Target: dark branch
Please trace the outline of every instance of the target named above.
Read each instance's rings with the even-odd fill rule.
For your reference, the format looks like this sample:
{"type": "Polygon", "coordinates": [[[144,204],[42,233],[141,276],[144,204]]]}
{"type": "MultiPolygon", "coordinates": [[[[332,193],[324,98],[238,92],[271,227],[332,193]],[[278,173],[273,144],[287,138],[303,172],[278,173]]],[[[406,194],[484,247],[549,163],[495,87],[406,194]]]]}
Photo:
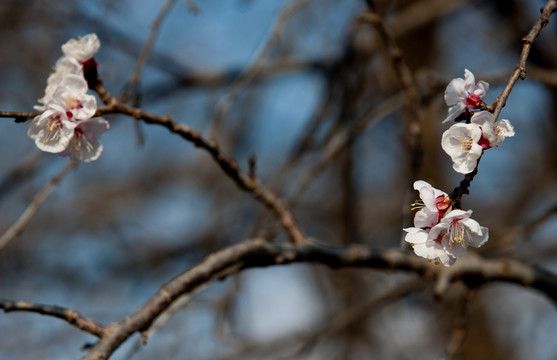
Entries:
{"type": "Polygon", "coordinates": [[[467,285],[475,287],[495,281],[509,282],[539,290],[549,297],[553,302],[557,304],[557,276],[542,269],[533,268],[518,261],[509,259],[485,260],[472,256],[465,258],[450,268],[446,268],[432,265],[412,254],[406,254],[398,250],[376,251],[361,245],[354,245],[344,248],[327,247],[315,244],[305,244],[298,246],[287,244],[271,244],[261,239],[253,239],[224,249],[210,255],[197,265],[177,276],[168,282],[137,311],[120,322],[111,325],[110,330],[81,360],[97,360],[106,359],[127,339],[136,332],[148,329],[155,319],[165,311],[177,299],[213,281],[222,279],[246,269],[296,263],[308,263],[321,264],[333,268],[345,268],[354,267],[383,270],[410,271],[431,278],[443,276],[447,284],[462,279],[467,285]]]}
{"type": "Polygon", "coordinates": [[[61,319],[82,330],[98,337],[102,338],[105,332],[105,327],[90,319],[84,317],[74,310],[53,305],[47,305],[34,303],[23,301],[13,301],[2,299],[0,299],[0,308],[4,310],[5,313],[17,311],[24,312],[32,312],[61,319]]]}

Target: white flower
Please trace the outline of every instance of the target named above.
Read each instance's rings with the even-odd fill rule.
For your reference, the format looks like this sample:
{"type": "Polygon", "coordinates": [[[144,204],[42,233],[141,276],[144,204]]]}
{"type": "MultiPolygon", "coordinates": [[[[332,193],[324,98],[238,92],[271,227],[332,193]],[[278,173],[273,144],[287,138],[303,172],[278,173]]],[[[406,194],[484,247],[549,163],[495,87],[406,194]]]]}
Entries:
{"type": "Polygon", "coordinates": [[[419,191],[421,201],[417,201],[412,205],[412,209],[420,209],[416,214],[414,218],[414,226],[418,228],[426,228],[431,227],[438,223],[445,213],[451,204],[451,200],[446,193],[433,187],[428,183],[422,180],[414,182],[414,189],[419,191]]]}
{"type": "Polygon", "coordinates": [[[69,41],[62,45],[62,51],[66,56],[74,58],[80,62],[84,62],[92,58],[97,51],[100,47],[100,42],[96,34],[93,33],[77,39],[70,39],[69,41]]]}
{"type": "Polygon", "coordinates": [[[511,137],[515,134],[513,126],[510,124],[509,120],[503,119],[497,122],[496,122],[493,114],[486,111],[482,111],[474,114],[471,119],[471,123],[479,125],[482,131],[482,138],[479,143],[483,149],[500,147],[506,137],[511,137]]]}
{"type": "Polygon", "coordinates": [[[455,257],[446,252],[439,238],[432,238],[429,231],[415,227],[402,229],[408,233],[405,237],[405,241],[411,244],[416,255],[427,259],[430,261],[435,261],[436,265],[440,263],[447,267],[453,265],[457,261],[455,257]]]}
{"type": "Polygon", "coordinates": [[[69,144],[70,140],[73,136],[76,123],[69,120],[66,114],[66,110],[62,107],[56,104],[51,104],[42,114],[34,118],[28,127],[28,136],[35,141],[36,146],[41,150],[46,152],[57,153],[64,150],[69,144]]]}
{"type": "Polygon", "coordinates": [[[477,109],[485,98],[489,85],[486,81],[480,81],[476,85],[474,75],[469,70],[465,69],[465,79],[459,78],[452,79],[446,88],[444,96],[447,106],[449,106],[447,118],[442,123],[453,120],[466,110],[469,109],[477,109]]]}
{"type": "Polygon", "coordinates": [[[428,237],[428,241],[435,239],[434,241],[439,241],[447,254],[455,258],[461,257],[465,255],[469,245],[477,248],[483,245],[488,241],[489,235],[487,228],[480,226],[478,222],[470,218],[473,211],[453,210],[441,219],[439,223],[430,230],[428,237]]]}
{"type": "Polygon", "coordinates": [[[95,114],[97,106],[95,96],[87,94],[88,86],[83,76],[68,74],[62,80],[52,96],[52,102],[64,107],[66,109],[67,117],[71,120],[83,120],[91,118],[95,114]]]}
{"type": "Polygon", "coordinates": [[[109,123],[104,118],[96,117],[90,119],[78,121],[76,126],[73,130],[69,144],[65,150],[58,154],[62,156],[68,156],[72,159],[87,162],[96,160],[101,154],[104,146],[97,140],[97,137],[109,129],[109,123]]]}
{"type": "MultiPolygon", "coordinates": [[[[47,82],[47,86],[45,90],[45,94],[42,98],[38,100],[39,103],[46,104],[52,100],[52,96],[66,75],[71,74],[83,76],[83,68],[82,64],[75,59],[66,56],[62,56],[56,63],[55,67],[55,71],[48,77],[47,82]]],[[[33,107],[37,110],[41,111],[45,110],[45,105],[37,105],[33,107]]]]}
{"type": "Polygon", "coordinates": [[[451,158],[453,162],[453,169],[458,172],[463,174],[467,174],[473,171],[477,165],[477,161],[481,156],[483,149],[478,143],[482,135],[482,129],[476,124],[455,124],[443,133],[441,144],[443,149],[451,158]]]}

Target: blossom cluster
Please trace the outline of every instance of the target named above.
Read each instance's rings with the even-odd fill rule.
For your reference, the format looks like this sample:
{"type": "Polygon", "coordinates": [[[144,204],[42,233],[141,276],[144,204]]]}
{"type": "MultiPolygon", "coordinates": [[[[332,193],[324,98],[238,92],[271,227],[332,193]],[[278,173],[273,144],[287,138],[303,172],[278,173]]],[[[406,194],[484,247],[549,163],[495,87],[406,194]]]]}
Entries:
{"type": "Polygon", "coordinates": [[[512,137],[515,133],[513,127],[508,120],[504,119],[497,121],[492,113],[481,109],[486,107],[484,101],[489,84],[484,81],[480,81],[476,85],[474,75],[466,68],[464,79],[460,78],[453,79],[447,87],[444,95],[446,104],[449,106],[447,118],[442,122],[453,120],[463,119],[466,123],[456,123],[443,133],[441,144],[443,149],[451,158],[453,162],[453,169],[457,172],[464,174],[470,173],[476,168],[478,160],[486,149],[499,147],[506,137],[512,137]],[[469,110],[480,110],[474,112],[469,110]]]}
{"type": "MultiPolygon", "coordinates": [[[[475,170],[479,160],[485,150],[499,147],[506,137],[512,137],[515,133],[512,124],[506,119],[497,121],[484,102],[489,85],[486,81],[475,82],[474,75],[466,68],[464,77],[451,80],[446,89],[444,96],[448,109],[448,114],[444,122],[454,120],[456,123],[443,133],[441,143],[443,150],[452,158],[454,171],[464,174],[469,174],[475,170]]],[[[488,241],[490,231],[471,218],[472,210],[465,211],[457,207],[455,199],[424,181],[420,180],[414,183],[414,189],[419,191],[421,200],[414,203],[412,209],[417,211],[414,218],[414,227],[402,229],[406,232],[405,241],[411,244],[416,254],[436,263],[451,266],[459,258],[466,254],[468,246],[479,247],[488,241]]]]}
{"type": "Polygon", "coordinates": [[[100,156],[103,148],[97,137],[109,129],[109,123],[103,118],[94,116],[97,109],[97,104],[95,96],[88,94],[89,85],[87,79],[87,74],[96,73],[96,64],[94,57],[100,46],[99,40],[96,34],[90,34],[80,38],[70,40],[62,46],[63,56],[57,60],[53,73],[48,77],[44,96],[38,100],[39,104],[34,108],[43,112],[34,118],[28,128],[28,135],[40,150],[64,156],[68,156],[72,159],[87,162],[95,160],[100,156]]]}
{"type": "Polygon", "coordinates": [[[427,182],[420,180],[414,183],[414,189],[419,191],[421,200],[414,203],[413,208],[418,210],[414,219],[414,227],[404,229],[407,233],[405,241],[411,244],[416,254],[438,264],[439,262],[446,266],[454,265],[456,259],[465,255],[468,246],[479,247],[487,242],[489,235],[487,228],[480,226],[478,222],[470,218],[472,210],[464,211],[460,209],[453,209],[453,200],[444,192],[433,187],[427,182]]]}

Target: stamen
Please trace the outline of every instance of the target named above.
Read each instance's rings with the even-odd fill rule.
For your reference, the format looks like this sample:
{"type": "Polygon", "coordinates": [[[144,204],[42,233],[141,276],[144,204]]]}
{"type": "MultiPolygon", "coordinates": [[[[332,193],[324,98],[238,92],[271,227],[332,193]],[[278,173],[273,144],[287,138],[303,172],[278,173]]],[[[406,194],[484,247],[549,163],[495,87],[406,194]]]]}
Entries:
{"type": "Polygon", "coordinates": [[[460,137],[459,140],[460,144],[463,149],[468,151],[471,149],[473,141],[472,140],[470,137],[460,137]]]}
{"type": "Polygon", "coordinates": [[[426,207],[425,206],[425,204],[420,200],[415,200],[411,205],[411,211],[412,211],[426,207]]]}

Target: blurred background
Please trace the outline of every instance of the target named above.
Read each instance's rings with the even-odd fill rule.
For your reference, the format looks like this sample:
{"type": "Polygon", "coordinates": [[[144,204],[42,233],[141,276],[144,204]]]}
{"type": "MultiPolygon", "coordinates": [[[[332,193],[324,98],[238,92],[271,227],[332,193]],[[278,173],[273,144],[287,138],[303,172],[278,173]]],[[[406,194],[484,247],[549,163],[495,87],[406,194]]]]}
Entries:
{"type": "MultiPolygon", "coordinates": [[[[465,67],[490,84],[486,103],[493,103],[517,63],[522,38],[536,21],[544,1],[377,0],[377,7],[413,75],[419,101],[411,107],[388,50],[373,26],[359,18],[367,9],[365,0],[328,0],[38,1],[3,0],[0,4],[1,73],[0,110],[30,111],[44,92],[46,80],[67,39],[95,32],[103,45],[96,57],[104,84],[111,94],[153,113],[166,114],[214,139],[247,171],[250,157],[256,156],[256,176],[289,205],[305,234],[331,246],[360,243],[383,249],[401,247],[402,228],[411,225],[410,203],[418,198],[410,184],[421,178],[449,193],[462,180],[439,145],[446,113],[443,92],[450,79],[463,76],[465,67]],[[130,78],[156,18],[153,45],[136,85],[130,78]],[[415,136],[408,130],[415,124],[422,132],[415,136]]],[[[270,213],[226,177],[207,154],[160,127],[136,123],[128,117],[108,115],[112,129],[101,137],[105,151],[97,161],[81,165],[65,177],[22,233],[0,251],[0,297],[69,307],[104,324],[118,321],[141,306],[166,281],[200,261],[210,253],[253,236],[265,236],[274,241],[288,241],[270,213]]],[[[320,266],[294,265],[252,270],[211,285],[195,296],[141,347],[139,335],[122,345],[113,359],[450,359],[455,342],[459,359],[555,359],[557,318],[554,306],[544,295],[508,284],[487,285],[472,292],[455,283],[440,302],[433,299],[431,283],[409,273],[362,270],[331,270],[320,266]]],[[[474,211],[474,218],[490,229],[490,243],[474,252],[486,257],[510,257],[557,272],[557,189],[556,174],[557,22],[555,17],[532,46],[526,80],[517,83],[500,117],[510,119],[517,133],[498,149],[486,151],[463,207],[474,211]]],[[[65,165],[68,159],[40,152],[26,135],[27,125],[1,118],[0,145],[0,234],[16,221],[36,193],[65,165]]],[[[0,314],[0,359],[78,359],[95,338],[51,317],[22,313],[0,314]]]]}

